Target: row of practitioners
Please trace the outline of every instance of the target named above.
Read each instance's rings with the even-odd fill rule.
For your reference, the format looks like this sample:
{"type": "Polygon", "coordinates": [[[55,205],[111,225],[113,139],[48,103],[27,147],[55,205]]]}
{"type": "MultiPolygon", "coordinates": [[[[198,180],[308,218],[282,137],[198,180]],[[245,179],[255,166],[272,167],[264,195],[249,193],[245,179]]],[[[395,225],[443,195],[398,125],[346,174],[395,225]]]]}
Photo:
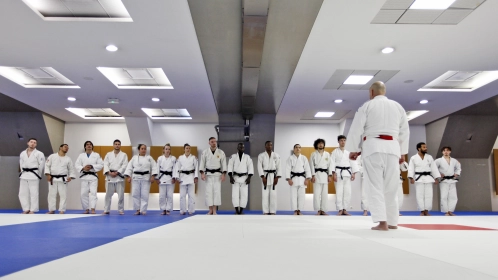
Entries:
{"type": "MultiPolygon", "coordinates": [[[[238,143],[238,152],[230,157],[227,167],[224,152],[217,148],[216,139],[212,136],[209,140],[210,149],[203,152],[199,167],[197,158],[190,154],[190,145],[184,144],[185,153],[177,159],[171,155],[171,147],[167,143],[163,149],[163,155],[158,158],[157,163],[151,157],[146,155],[146,146],[142,144],[138,146],[139,154],[128,161],[127,155],[120,150],[122,143],[118,140],[113,141],[114,150],[106,155],[103,161],[98,153],[93,152],[93,145],[90,141],[84,142],[85,153],[80,154],[73,168],[72,160],[67,156],[68,144],[61,145],[59,152],[50,156],[45,163],[43,154],[36,150],[37,139],[30,139],[26,150],[21,153],[20,164],[22,170],[19,196],[24,213],[33,213],[38,211],[38,180],[45,164],[47,179],[50,183],[48,200],[49,204],[49,213],[55,213],[56,194],[60,195],[59,213],[65,213],[66,183],[75,177],[75,170],[79,170],[81,181],[81,204],[86,213],[95,213],[97,185],[97,172],[103,169],[107,180],[104,213],[109,215],[112,195],[116,192],[118,196],[118,212],[124,215],[124,179],[132,183],[132,193],[134,209],[138,215],[147,213],[150,184],[155,181],[160,185],[159,204],[163,215],[169,215],[173,205],[172,200],[175,181],[180,182],[180,212],[193,214],[195,210],[195,186],[200,171],[202,180],[206,180],[206,203],[209,207],[209,214],[216,214],[216,206],[221,205],[221,182],[225,180],[225,173],[229,175],[232,186],[232,201],[237,214],[241,214],[247,204],[248,186],[254,173],[252,160],[244,151],[244,144],[238,143]],[[188,193],[188,210],[185,200],[188,193]]],[[[294,154],[286,160],[286,179],[290,187],[291,207],[295,215],[300,215],[304,205],[305,188],[310,180],[314,185],[314,208],[318,215],[328,215],[328,183],[334,180],[336,184],[336,205],[339,215],[350,215],[346,210],[349,206],[351,198],[351,181],[355,180],[355,173],[362,171],[361,159],[357,161],[349,160],[349,152],[345,150],[346,137],[341,135],[338,139],[339,147],[331,154],[325,151],[325,140],[317,139],[314,144],[315,152],[311,155],[310,164],[305,156],[301,155],[301,148],[299,144],[294,145],[294,154]]],[[[265,145],[265,151],[258,156],[258,173],[262,180],[263,202],[263,213],[271,215],[276,213],[276,185],[281,175],[280,157],[272,151],[272,144],[269,140],[265,145]]],[[[427,177],[418,182],[422,176],[440,177],[436,174],[427,174],[427,165],[431,168],[431,158],[428,154],[425,161],[426,146],[416,145],[420,152],[410,160],[409,172],[419,175],[416,179],[417,201],[423,215],[428,215],[432,201],[432,190],[428,190],[427,177]],[[423,167],[417,160],[416,156],[422,159],[423,167]]],[[[451,175],[443,176],[445,182],[441,184],[441,208],[448,215],[453,215],[456,198],[455,179],[450,179],[451,175]]],[[[448,168],[460,167],[456,160],[448,158],[452,148],[446,147],[448,167],[439,159],[434,163],[449,175],[448,168]]],[[[362,208],[367,215],[368,205],[364,188],[362,188],[362,208]]],[[[398,192],[398,205],[402,204],[402,178],[398,192]]],[[[400,167],[402,171],[407,171],[406,163],[402,163],[400,167]]],[[[455,169],[455,176],[459,176],[460,170],[455,169]]]]}

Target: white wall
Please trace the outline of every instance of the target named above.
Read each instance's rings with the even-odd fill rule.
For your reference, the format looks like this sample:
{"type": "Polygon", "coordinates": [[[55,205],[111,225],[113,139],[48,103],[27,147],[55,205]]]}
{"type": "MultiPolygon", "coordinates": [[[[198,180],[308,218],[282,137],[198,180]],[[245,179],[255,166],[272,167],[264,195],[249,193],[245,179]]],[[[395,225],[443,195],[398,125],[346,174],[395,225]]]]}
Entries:
{"type": "MultiPolygon", "coordinates": [[[[326,147],[338,147],[337,138],[340,131],[340,124],[276,124],[274,151],[281,156],[282,164],[282,168],[285,172],[285,162],[291,154],[294,144],[300,144],[301,146],[312,147],[315,139],[320,138],[326,139],[326,147]]],[[[426,142],[425,125],[410,125],[410,142],[409,157],[416,153],[415,145],[419,142],[426,142]]],[[[290,210],[290,199],[289,186],[285,180],[280,180],[277,186],[278,190],[278,210],[290,210]]],[[[352,182],[352,187],[351,210],[356,211],[361,211],[361,194],[360,190],[361,180],[358,179],[352,182]]],[[[404,196],[404,202],[401,210],[410,211],[416,211],[415,187],[410,184],[410,193],[404,196]]],[[[305,211],[313,211],[312,194],[306,194],[305,211]]],[[[335,195],[330,194],[328,198],[329,202],[329,210],[335,210],[335,195]]]]}
{"type": "MultiPolygon", "coordinates": [[[[69,150],[68,155],[74,162],[79,154],[83,152],[83,143],[88,140],[92,141],[95,146],[108,146],[112,145],[115,139],[119,139],[124,147],[132,144],[129,136],[127,127],[125,123],[94,123],[90,124],[80,123],[67,123],[65,129],[64,142],[69,145],[69,150]]],[[[188,143],[192,146],[197,146],[199,154],[208,147],[208,140],[210,136],[217,136],[214,127],[217,124],[191,124],[153,123],[151,132],[152,136],[152,146],[161,146],[168,142],[174,146],[183,146],[183,144],[188,143]]],[[[80,194],[80,185],[79,178],[68,184],[67,209],[81,209],[80,194]]],[[[203,181],[199,180],[198,189],[196,196],[196,209],[201,210],[208,209],[204,202],[205,186],[203,181]]],[[[158,199],[158,194],[151,194],[149,201],[149,210],[159,210],[158,199]]],[[[98,193],[97,211],[102,210],[104,206],[104,193],[98,193]]],[[[125,210],[132,210],[132,201],[129,194],[125,194],[125,210]]],[[[179,195],[175,193],[174,200],[174,208],[179,210],[179,195]]],[[[117,210],[117,196],[115,195],[112,202],[112,210],[117,210]]]]}

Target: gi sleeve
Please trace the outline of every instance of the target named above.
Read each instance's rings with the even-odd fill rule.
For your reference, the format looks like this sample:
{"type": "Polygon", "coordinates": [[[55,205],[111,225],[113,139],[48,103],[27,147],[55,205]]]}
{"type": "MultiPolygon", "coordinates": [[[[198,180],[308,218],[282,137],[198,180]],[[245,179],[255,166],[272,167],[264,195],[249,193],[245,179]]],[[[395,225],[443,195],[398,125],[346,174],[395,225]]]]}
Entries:
{"type": "MultiPolygon", "coordinates": [[[[198,171],[200,171],[205,172],[206,162],[206,157],[205,155],[207,150],[204,150],[201,155],[199,167],[198,165],[198,171]]],[[[196,175],[195,177],[197,177],[197,172],[196,175]]],[[[196,166],[197,168],[197,163],[196,166]]]]}
{"type": "Polygon", "coordinates": [[[69,157],[68,159],[68,172],[69,172],[68,176],[73,179],[77,179],[76,178],[75,168],[73,167],[73,163],[71,159],[69,157]]]}
{"type": "Polygon", "coordinates": [[[45,175],[50,175],[51,173],[52,156],[51,154],[46,161],[45,164],[45,175]]]}
{"type": "Polygon", "coordinates": [[[292,164],[292,156],[288,158],[286,162],[285,177],[286,180],[291,178],[292,164]]]}
{"type": "Polygon", "coordinates": [[[402,117],[400,121],[400,125],[399,132],[398,141],[400,145],[401,153],[401,155],[405,155],[408,154],[409,136],[410,134],[408,122],[405,110],[402,108],[400,108],[402,112],[402,117]]]}
{"type": "Polygon", "coordinates": [[[305,156],[304,159],[304,169],[306,178],[309,179],[311,178],[311,174],[310,167],[308,160],[305,156]]]}
{"type": "Polygon", "coordinates": [[[229,159],[227,170],[228,174],[229,174],[233,173],[234,157],[235,156],[231,156],[229,159]]]}
{"type": "Polygon", "coordinates": [[[127,154],[124,154],[124,156],[120,164],[120,166],[118,170],[118,173],[123,174],[124,174],[128,164],[128,158],[127,154]]]}
{"type": "Polygon", "coordinates": [[[38,171],[40,175],[43,174],[44,169],[45,165],[45,158],[42,152],[39,153],[40,155],[38,159],[38,171]]]}
{"type": "Polygon", "coordinates": [[[247,158],[247,165],[248,175],[252,176],[253,174],[254,176],[254,168],[252,159],[251,159],[249,155],[247,158]]]}
{"type": "Polygon", "coordinates": [[[457,160],[456,159],[455,170],[455,174],[459,175],[460,177],[461,171],[461,165],[459,161],[457,160]]]}
{"type": "Polygon", "coordinates": [[[103,166],[103,173],[106,174],[110,171],[110,167],[109,164],[110,166],[109,157],[107,153],[104,159],[103,166]]]}
{"type": "Polygon", "coordinates": [[[195,169],[194,178],[198,178],[199,170],[198,165],[198,161],[197,157],[194,156],[194,165],[195,169]]]}
{"type": "Polygon", "coordinates": [[[81,155],[79,155],[75,163],[75,167],[78,172],[81,172],[83,169],[83,159],[81,155]]]}
{"type": "MultiPolygon", "coordinates": [[[[347,141],[345,149],[352,152],[361,152],[362,136],[364,132],[364,129],[366,121],[366,105],[368,102],[361,106],[355,114],[354,118],[347,136],[347,141]]],[[[334,167],[335,169],[335,164],[334,167]]]]}
{"type": "Polygon", "coordinates": [[[410,160],[408,167],[408,176],[406,177],[410,178],[414,178],[415,172],[415,164],[413,158],[413,156],[410,160]]]}
{"type": "Polygon", "coordinates": [[[280,156],[277,156],[276,160],[275,165],[277,171],[276,175],[277,173],[277,178],[280,178],[282,175],[281,165],[281,161],[280,156]]]}
{"type": "Polygon", "coordinates": [[[227,172],[227,168],[226,157],[225,153],[223,151],[221,158],[220,156],[221,166],[221,171],[222,173],[226,173],[227,172]]]}
{"type": "Polygon", "coordinates": [[[101,154],[96,153],[97,157],[97,159],[96,164],[94,164],[92,165],[95,172],[98,172],[103,169],[104,164],[102,159],[100,155],[101,154]]]}
{"type": "Polygon", "coordinates": [[[150,156],[149,157],[151,174],[152,178],[153,177],[157,175],[158,175],[158,166],[155,160],[150,156]]]}
{"type": "Polygon", "coordinates": [[[133,167],[133,163],[134,157],[132,157],[132,158],[128,164],[127,165],[124,175],[127,176],[132,177],[133,167]]]}
{"type": "Polygon", "coordinates": [[[263,162],[263,158],[261,154],[258,157],[258,162],[257,166],[258,174],[260,177],[264,176],[263,162]]]}

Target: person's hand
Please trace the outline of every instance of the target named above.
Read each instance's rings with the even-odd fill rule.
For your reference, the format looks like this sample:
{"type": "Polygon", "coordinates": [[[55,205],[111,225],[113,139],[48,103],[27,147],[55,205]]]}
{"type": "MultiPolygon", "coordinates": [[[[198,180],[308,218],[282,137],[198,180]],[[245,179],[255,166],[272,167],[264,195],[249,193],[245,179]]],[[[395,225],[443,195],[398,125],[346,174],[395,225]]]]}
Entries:
{"type": "Polygon", "coordinates": [[[249,175],[245,182],[248,186],[249,185],[251,180],[251,178],[249,175]]]}
{"type": "Polygon", "coordinates": [[[311,182],[314,183],[315,183],[316,180],[314,175],[311,179],[311,182]]]}
{"type": "Polygon", "coordinates": [[[350,160],[356,160],[359,155],[361,155],[361,152],[350,152],[349,157],[350,160]]]}
{"type": "Polygon", "coordinates": [[[113,178],[117,177],[118,172],[116,171],[112,172],[109,172],[110,176],[113,178]]]}
{"type": "Polygon", "coordinates": [[[51,180],[51,175],[46,175],[47,181],[50,182],[51,180]]]}
{"type": "Polygon", "coordinates": [[[268,185],[267,184],[267,180],[266,177],[262,177],[262,181],[264,186],[268,185]]]}
{"type": "Polygon", "coordinates": [[[67,180],[65,180],[69,183],[72,179],[71,177],[67,177],[67,180]]]}
{"type": "Polygon", "coordinates": [[[226,175],[223,173],[221,176],[221,182],[224,182],[225,180],[226,175]]]}
{"type": "Polygon", "coordinates": [[[149,180],[152,184],[155,180],[155,179],[152,175],[151,178],[149,180]]]}
{"type": "Polygon", "coordinates": [[[171,183],[174,184],[176,183],[176,179],[174,178],[172,178],[171,183]]]}
{"type": "Polygon", "coordinates": [[[206,179],[206,177],[205,173],[203,173],[201,174],[201,178],[204,182],[206,179]]]}
{"type": "Polygon", "coordinates": [[[233,184],[235,183],[235,181],[233,177],[234,176],[230,176],[230,183],[233,184]]]}
{"type": "MultiPolygon", "coordinates": [[[[446,176],[442,173],[440,173],[441,177],[445,177],[446,176]]],[[[455,173],[455,175],[456,175],[456,174],[455,173]]]]}
{"type": "Polygon", "coordinates": [[[310,180],[306,178],[304,182],[304,185],[308,185],[309,181],[310,180]]]}
{"type": "Polygon", "coordinates": [[[435,183],[436,185],[439,184],[439,180],[435,179],[435,183]]]}
{"type": "Polygon", "coordinates": [[[288,179],[287,181],[290,187],[291,185],[292,187],[293,183],[292,179],[288,179]]]}
{"type": "Polygon", "coordinates": [[[333,178],[330,174],[328,177],[328,183],[332,182],[333,178]]]}
{"type": "Polygon", "coordinates": [[[399,164],[403,164],[401,163],[405,162],[405,155],[401,155],[401,156],[399,160],[399,164]]]}
{"type": "MultiPolygon", "coordinates": [[[[454,174],[454,178],[456,178],[460,176],[458,174],[454,174]]],[[[440,175],[445,176],[443,174],[440,175]]]]}
{"type": "Polygon", "coordinates": [[[131,183],[131,177],[127,177],[127,179],[126,179],[128,183],[131,183]]]}
{"type": "Polygon", "coordinates": [[[88,171],[93,168],[92,167],[91,165],[87,165],[83,167],[84,172],[85,171],[88,171]]]}
{"type": "Polygon", "coordinates": [[[277,185],[278,181],[279,178],[277,177],[275,177],[273,182],[273,186],[277,185]]]}
{"type": "Polygon", "coordinates": [[[194,184],[197,184],[198,182],[198,178],[194,178],[194,184]]]}
{"type": "Polygon", "coordinates": [[[351,181],[354,181],[355,180],[355,176],[354,172],[351,176],[351,181]]]}
{"type": "Polygon", "coordinates": [[[415,184],[415,180],[412,178],[410,178],[410,182],[411,184],[415,184]]]}
{"type": "Polygon", "coordinates": [[[337,174],[335,173],[334,172],[333,177],[334,182],[337,182],[337,174]]]}

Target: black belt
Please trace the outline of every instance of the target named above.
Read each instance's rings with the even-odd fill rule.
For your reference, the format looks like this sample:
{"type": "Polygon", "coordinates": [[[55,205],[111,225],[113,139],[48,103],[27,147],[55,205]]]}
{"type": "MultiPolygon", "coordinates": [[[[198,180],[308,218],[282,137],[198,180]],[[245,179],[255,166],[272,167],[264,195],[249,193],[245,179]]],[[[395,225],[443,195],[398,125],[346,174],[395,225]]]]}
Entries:
{"type": "Polygon", "coordinates": [[[441,181],[442,183],[442,181],[451,179],[456,180],[458,181],[459,179],[454,177],[454,175],[452,176],[447,176],[441,177],[440,183],[441,181]]]}
{"type": "Polygon", "coordinates": [[[246,173],[241,173],[233,172],[234,175],[240,177],[242,177],[248,175],[247,171],[246,173]]]}
{"type": "Polygon", "coordinates": [[[65,177],[66,179],[67,175],[54,175],[50,174],[51,178],[50,179],[50,184],[53,185],[53,179],[56,178],[62,178],[62,179],[64,183],[66,182],[65,177]]]}
{"type": "MultiPolygon", "coordinates": [[[[269,174],[273,174],[275,178],[276,172],[276,170],[264,170],[264,172],[266,172],[265,180],[267,180],[269,174]]],[[[266,190],[267,187],[265,183],[264,189],[266,190]]],[[[275,190],[275,186],[273,183],[273,190],[275,190]]]]}
{"type": "MultiPolygon", "coordinates": [[[[119,171],[117,175],[122,178],[124,179],[124,177],[120,172],[119,174],[119,171]]],[[[116,170],[110,170],[110,172],[116,172],[118,171],[116,170]]]]}
{"type": "Polygon", "coordinates": [[[22,168],[22,170],[20,174],[19,175],[20,178],[23,172],[30,172],[34,174],[41,180],[41,176],[37,173],[33,171],[35,171],[39,169],[37,168],[22,168]]]}
{"type": "Polygon", "coordinates": [[[346,167],[336,166],[336,169],[340,169],[341,180],[343,179],[342,172],[343,171],[345,170],[349,172],[350,175],[352,175],[351,170],[350,172],[350,167],[346,167]]]}
{"type": "Polygon", "coordinates": [[[82,178],[84,176],[88,175],[92,175],[96,177],[97,179],[98,177],[96,173],[97,172],[93,172],[87,171],[89,172],[85,171],[82,171],[83,174],[79,177],[82,178]]]}
{"type": "Polygon", "coordinates": [[[206,174],[207,172],[212,173],[217,173],[217,172],[221,173],[221,168],[215,169],[210,169],[206,168],[206,174]]]}
{"type": "Polygon", "coordinates": [[[180,173],[187,174],[188,175],[196,172],[194,171],[196,170],[181,170],[180,173]]]}
{"type": "Polygon", "coordinates": [[[415,175],[419,175],[415,180],[415,181],[419,181],[417,180],[422,176],[432,176],[430,177],[434,178],[431,174],[431,172],[415,172],[415,175]]]}
{"type": "Polygon", "coordinates": [[[318,172],[323,172],[328,173],[328,170],[323,168],[315,168],[315,173],[318,172]]]}
{"type": "Polygon", "coordinates": [[[173,173],[172,175],[172,171],[160,171],[160,175],[161,174],[158,179],[161,179],[162,176],[167,175],[171,176],[172,178],[173,173]]]}
{"type": "Polygon", "coordinates": [[[149,171],[139,172],[140,171],[135,171],[132,173],[140,175],[144,175],[149,174],[149,171]]]}
{"type": "Polygon", "coordinates": [[[306,178],[305,176],[305,172],[297,173],[291,171],[291,179],[294,177],[302,177],[306,178]]]}

